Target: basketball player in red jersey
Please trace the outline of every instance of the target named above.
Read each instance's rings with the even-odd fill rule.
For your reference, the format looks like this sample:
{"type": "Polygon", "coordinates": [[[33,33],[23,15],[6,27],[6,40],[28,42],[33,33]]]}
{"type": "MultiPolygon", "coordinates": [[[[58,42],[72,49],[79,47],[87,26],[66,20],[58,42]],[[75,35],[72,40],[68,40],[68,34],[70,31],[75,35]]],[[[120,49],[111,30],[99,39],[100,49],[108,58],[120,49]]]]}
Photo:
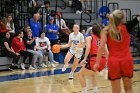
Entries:
{"type": "MultiPolygon", "coordinates": [[[[90,55],[88,63],[85,64],[87,65],[83,66],[78,75],[79,75],[79,79],[82,87],[83,89],[82,93],[88,93],[86,85],[86,81],[84,77],[86,76],[90,76],[91,79],[93,84],[93,93],[98,93],[98,89],[96,85],[95,74],[93,71],[93,67],[96,61],[97,51],[100,44],[100,32],[101,30],[99,25],[95,24],[93,24],[92,29],[91,36],[86,37],[86,49],[85,53],[84,58],[81,63],[82,65],[85,61],[86,63],[86,60],[89,54],[89,57],[90,55]]],[[[106,63],[106,59],[104,54],[102,54],[102,57],[99,68],[97,69],[100,71],[103,69],[106,63]]],[[[106,52],[107,53],[108,53],[107,49],[106,52]]]]}
{"type": "Polygon", "coordinates": [[[133,30],[132,29],[135,25],[139,23],[140,19],[140,12],[138,16],[131,21],[129,22],[125,22],[125,16],[123,12],[124,11],[119,10],[115,10],[114,12],[109,15],[108,14],[109,21],[109,25],[103,29],[101,36],[101,41],[99,49],[97,55],[96,63],[94,66],[94,70],[98,70],[99,65],[102,54],[104,52],[104,48],[106,43],[108,44],[109,53],[108,60],[108,72],[109,78],[111,81],[112,89],[112,93],[121,93],[121,87],[120,83],[121,77],[124,85],[125,93],[132,93],[132,82],[131,78],[133,77],[133,61],[130,50],[130,35],[128,34],[132,33],[133,30]]]}

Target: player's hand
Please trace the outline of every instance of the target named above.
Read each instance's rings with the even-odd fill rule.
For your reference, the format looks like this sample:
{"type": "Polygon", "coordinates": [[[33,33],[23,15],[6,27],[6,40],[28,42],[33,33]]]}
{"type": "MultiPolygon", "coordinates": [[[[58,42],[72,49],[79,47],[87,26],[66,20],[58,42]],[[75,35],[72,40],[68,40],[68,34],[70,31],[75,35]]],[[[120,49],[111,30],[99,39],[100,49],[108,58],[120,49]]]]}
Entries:
{"type": "Polygon", "coordinates": [[[86,59],[83,59],[80,63],[81,67],[82,66],[86,63],[86,59]]]}

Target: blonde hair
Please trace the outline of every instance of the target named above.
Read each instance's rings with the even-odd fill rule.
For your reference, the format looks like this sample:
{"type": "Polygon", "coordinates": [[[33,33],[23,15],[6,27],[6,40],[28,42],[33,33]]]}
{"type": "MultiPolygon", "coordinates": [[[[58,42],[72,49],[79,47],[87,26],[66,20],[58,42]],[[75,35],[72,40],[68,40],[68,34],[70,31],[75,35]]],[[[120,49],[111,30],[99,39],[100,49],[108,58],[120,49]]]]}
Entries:
{"type": "Polygon", "coordinates": [[[0,24],[1,28],[5,28],[6,26],[7,21],[6,17],[2,17],[4,18],[2,19],[0,24]]]}
{"type": "Polygon", "coordinates": [[[117,30],[117,26],[120,24],[121,24],[123,17],[124,19],[124,15],[123,11],[119,10],[114,10],[116,11],[112,11],[114,12],[109,15],[108,13],[107,17],[109,18],[109,26],[110,30],[109,28],[109,33],[112,39],[116,40],[118,38],[116,37],[119,32],[120,28],[119,30],[117,30]]]}

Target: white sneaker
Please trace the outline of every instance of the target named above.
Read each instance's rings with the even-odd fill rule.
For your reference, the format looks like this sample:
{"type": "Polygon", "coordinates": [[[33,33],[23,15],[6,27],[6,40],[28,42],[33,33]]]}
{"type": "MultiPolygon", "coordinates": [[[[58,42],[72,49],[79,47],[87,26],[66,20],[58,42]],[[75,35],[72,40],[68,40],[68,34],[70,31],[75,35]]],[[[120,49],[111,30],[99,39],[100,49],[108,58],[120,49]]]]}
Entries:
{"type": "Polygon", "coordinates": [[[21,66],[22,70],[25,70],[25,64],[23,63],[21,63],[21,66]]]}
{"type": "Polygon", "coordinates": [[[42,67],[46,68],[48,66],[46,64],[42,63],[41,66],[42,67]]]}
{"type": "Polygon", "coordinates": [[[51,63],[52,68],[53,67],[56,67],[54,63],[51,63]]]}
{"type": "Polygon", "coordinates": [[[69,79],[73,79],[73,72],[70,72],[69,75],[68,79],[69,77],[69,79]]]}
{"type": "Polygon", "coordinates": [[[62,73],[63,72],[67,69],[68,65],[64,65],[62,69],[62,73]]]}
{"type": "Polygon", "coordinates": [[[94,87],[93,89],[93,93],[99,93],[98,87],[94,87]]]}
{"type": "Polygon", "coordinates": [[[29,70],[35,70],[35,68],[30,65],[29,70]]]}
{"type": "Polygon", "coordinates": [[[58,64],[60,63],[55,61],[54,64],[58,64]]]}

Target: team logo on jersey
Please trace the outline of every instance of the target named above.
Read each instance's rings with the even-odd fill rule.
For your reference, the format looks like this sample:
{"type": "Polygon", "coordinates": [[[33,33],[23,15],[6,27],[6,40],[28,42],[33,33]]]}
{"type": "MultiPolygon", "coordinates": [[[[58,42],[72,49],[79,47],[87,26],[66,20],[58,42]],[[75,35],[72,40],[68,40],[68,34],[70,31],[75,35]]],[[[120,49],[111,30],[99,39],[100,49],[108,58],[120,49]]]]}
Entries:
{"type": "Polygon", "coordinates": [[[77,40],[72,40],[73,44],[76,45],[80,42],[77,40]]]}

